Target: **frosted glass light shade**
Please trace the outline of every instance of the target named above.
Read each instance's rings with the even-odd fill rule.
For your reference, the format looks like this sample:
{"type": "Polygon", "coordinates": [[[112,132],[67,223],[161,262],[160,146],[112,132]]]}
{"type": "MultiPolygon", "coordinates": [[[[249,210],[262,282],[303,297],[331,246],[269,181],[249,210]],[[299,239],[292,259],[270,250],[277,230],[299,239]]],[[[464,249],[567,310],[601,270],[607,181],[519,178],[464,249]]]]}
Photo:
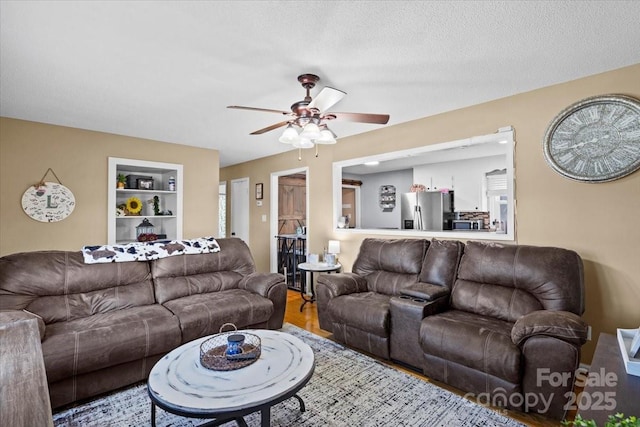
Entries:
{"type": "Polygon", "coordinates": [[[333,135],[331,131],[327,129],[323,129],[320,133],[320,137],[315,140],[316,145],[317,144],[336,144],[336,140],[333,135]]]}
{"type": "Polygon", "coordinates": [[[340,241],[334,240],[329,240],[328,245],[327,253],[334,254],[339,254],[340,252],[340,241]]]}
{"type": "Polygon", "coordinates": [[[295,128],[290,124],[289,124],[279,139],[280,142],[287,144],[294,144],[299,138],[298,134],[295,128]]]}
{"type": "Polygon", "coordinates": [[[293,142],[292,145],[297,148],[301,148],[306,149],[314,147],[314,143],[310,140],[301,136],[302,137],[299,137],[297,141],[293,142]]]}
{"type": "Polygon", "coordinates": [[[318,126],[314,123],[310,122],[311,123],[306,124],[303,129],[300,135],[301,138],[305,138],[310,140],[314,140],[320,137],[320,131],[318,126]]]}

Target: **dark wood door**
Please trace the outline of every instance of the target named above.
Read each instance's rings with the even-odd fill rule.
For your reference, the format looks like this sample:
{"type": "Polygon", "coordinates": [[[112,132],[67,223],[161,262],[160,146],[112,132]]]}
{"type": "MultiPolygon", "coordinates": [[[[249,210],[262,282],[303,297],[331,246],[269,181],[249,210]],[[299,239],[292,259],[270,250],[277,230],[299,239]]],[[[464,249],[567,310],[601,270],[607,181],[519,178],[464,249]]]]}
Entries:
{"type": "Polygon", "coordinates": [[[278,199],[279,203],[278,210],[278,234],[295,234],[297,227],[306,225],[306,177],[303,173],[289,176],[283,176],[279,178],[279,188],[278,199]]]}
{"type": "Polygon", "coordinates": [[[356,213],[357,208],[356,203],[356,188],[344,187],[342,189],[342,216],[348,217],[349,223],[349,228],[354,228],[357,226],[356,221],[357,216],[356,213]]]}

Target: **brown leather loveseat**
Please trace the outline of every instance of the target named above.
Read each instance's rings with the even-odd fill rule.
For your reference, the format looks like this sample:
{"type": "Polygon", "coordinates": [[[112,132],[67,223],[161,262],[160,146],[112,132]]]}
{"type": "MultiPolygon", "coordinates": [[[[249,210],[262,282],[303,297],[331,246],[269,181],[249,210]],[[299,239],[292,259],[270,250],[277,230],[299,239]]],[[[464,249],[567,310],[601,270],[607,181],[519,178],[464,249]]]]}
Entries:
{"type": "Polygon", "coordinates": [[[409,239],[390,240],[364,239],[351,273],[320,275],[317,286],[318,314],[321,328],[332,331],[336,340],[384,358],[411,365],[431,378],[454,386],[491,405],[541,413],[551,418],[562,419],[580,359],[580,349],[586,340],[587,325],[580,317],[584,310],[583,262],[575,252],[559,248],[474,242],[463,244],[457,241],[409,239]],[[558,386],[558,378],[566,379],[558,386]],[[420,258],[420,244],[424,249],[420,258]]]}
{"type": "Polygon", "coordinates": [[[36,317],[40,323],[43,353],[52,406],[57,407],[137,382],[146,378],[154,363],[168,352],[181,344],[206,335],[217,333],[224,323],[231,322],[239,328],[261,328],[278,329],[282,327],[286,300],[286,287],[282,274],[256,273],[254,262],[248,247],[241,239],[217,239],[221,252],[195,255],[181,255],[149,261],[96,264],[84,264],[82,252],[42,251],[14,254],[0,258],[0,310],[13,310],[16,317],[36,317]]]}

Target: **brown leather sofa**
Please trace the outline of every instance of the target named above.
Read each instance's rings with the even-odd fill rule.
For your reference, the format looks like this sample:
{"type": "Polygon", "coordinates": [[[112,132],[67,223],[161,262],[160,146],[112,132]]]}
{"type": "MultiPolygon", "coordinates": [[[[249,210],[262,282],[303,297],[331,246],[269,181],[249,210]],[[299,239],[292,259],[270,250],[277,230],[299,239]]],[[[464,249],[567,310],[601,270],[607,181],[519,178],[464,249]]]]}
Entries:
{"type": "Polygon", "coordinates": [[[415,367],[431,378],[451,385],[491,405],[529,412],[539,412],[551,418],[562,419],[580,359],[580,349],[586,340],[588,326],[580,317],[584,310],[583,262],[576,252],[559,248],[489,243],[413,239],[390,240],[364,239],[351,273],[320,275],[316,289],[320,327],[333,333],[336,340],[386,359],[391,359],[415,367]],[[557,378],[565,378],[559,386],[557,378]]]}
{"type": "Polygon", "coordinates": [[[217,239],[221,250],[217,253],[175,256],[151,261],[98,264],[84,264],[82,252],[42,251],[14,254],[0,258],[0,310],[25,310],[19,314],[38,317],[42,336],[42,348],[52,404],[54,408],[143,380],[156,362],[165,354],[181,344],[206,335],[217,333],[224,323],[231,322],[239,328],[261,328],[278,329],[282,327],[286,300],[286,285],[282,274],[256,273],[254,262],[248,247],[241,239],[217,239]]]}

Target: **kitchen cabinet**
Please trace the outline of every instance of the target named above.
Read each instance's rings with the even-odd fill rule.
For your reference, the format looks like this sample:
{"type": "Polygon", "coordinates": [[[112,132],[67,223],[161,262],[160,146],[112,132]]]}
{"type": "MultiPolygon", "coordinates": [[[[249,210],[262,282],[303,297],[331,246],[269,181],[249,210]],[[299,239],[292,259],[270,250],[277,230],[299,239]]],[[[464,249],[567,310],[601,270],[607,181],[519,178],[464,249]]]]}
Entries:
{"type": "Polygon", "coordinates": [[[108,244],[123,244],[137,241],[136,228],[145,217],[154,225],[154,234],[165,234],[167,239],[175,240],[182,239],[183,217],[183,165],[177,164],[109,157],[108,174],[108,244]],[[142,209],[138,215],[119,215],[116,208],[124,204],[132,197],[139,199],[142,204],[142,209]],[[117,175],[129,176],[127,188],[117,188],[117,175]],[[153,198],[158,197],[160,214],[154,213],[153,198]],[[169,185],[172,178],[174,185],[169,185]]]}

